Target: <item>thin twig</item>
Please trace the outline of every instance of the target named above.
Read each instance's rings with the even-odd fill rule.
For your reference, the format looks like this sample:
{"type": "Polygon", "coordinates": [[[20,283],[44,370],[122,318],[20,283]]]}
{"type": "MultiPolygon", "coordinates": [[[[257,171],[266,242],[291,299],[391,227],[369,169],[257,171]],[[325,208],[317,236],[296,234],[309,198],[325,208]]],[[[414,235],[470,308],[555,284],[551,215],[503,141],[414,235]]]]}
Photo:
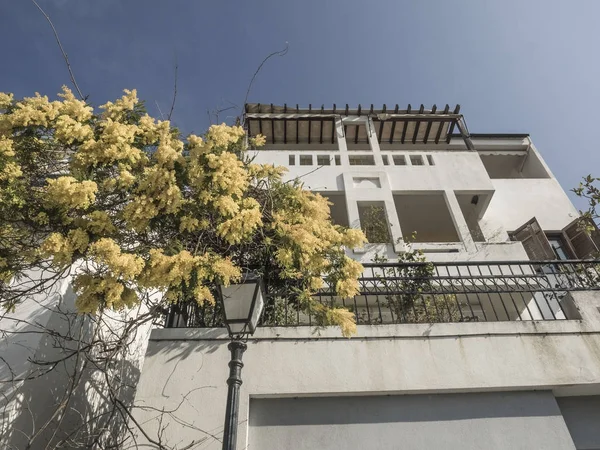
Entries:
{"type": "Polygon", "coordinates": [[[58,45],[61,51],[67,67],[71,80],[81,100],[86,100],[82,93],[75,79],[71,66],[69,62],[68,57],[62,45],[58,35],[57,31],[50,18],[46,13],[35,0],[31,0],[39,10],[43,14],[50,25],[52,29],[58,45]]]}
{"type": "Polygon", "coordinates": [[[155,103],[161,116],[161,119],[164,120],[164,116],[160,107],[157,101],[155,99],[155,103]]]}
{"type": "Polygon", "coordinates": [[[168,120],[171,120],[171,116],[172,116],[176,101],[177,94],[177,90],[178,70],[178,65],[176,61],[175,68],[174,81],[174,85],[173,98],[169,114],[168,115],[168,120]]]}
{"type": "Polygon", "coordinates": [[[258,74],[265,63],[272,57],[276,55],[281,56],[285,56],[287,53],[289,48],[289,44],[286,40],[285,47],[283,50],[274,52],[268,55],[261,63],[258,67],[251,80],[248,86],[245,98],[243,104],[246,105],[253,83],[258,74]]]}

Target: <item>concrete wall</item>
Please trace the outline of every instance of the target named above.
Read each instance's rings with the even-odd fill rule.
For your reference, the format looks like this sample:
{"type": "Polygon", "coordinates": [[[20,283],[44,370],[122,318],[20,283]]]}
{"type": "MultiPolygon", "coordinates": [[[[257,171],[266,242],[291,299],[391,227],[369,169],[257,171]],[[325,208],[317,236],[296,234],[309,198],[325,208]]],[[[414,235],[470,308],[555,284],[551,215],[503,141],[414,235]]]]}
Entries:
{"type": "Polygon", "coordinates": [[[552,392],[541,392],[507,392],[495,393],[382,396],[321,397],[267,399],[255,398],[250,401],[248,449],[273,450],[344,450],[356,449],[383,450],[399,448],[414,449],[454,449],[458,450],[477,449],[497,450],[538,449],[575,449],[552,392]]]}
{"type": "Polygon", "coordinates": [[[596,450],[600,449],[600,396],[576,396],[572,397],[557,397],[558,405],[577,449],[578,450],[596,450]]]}
{"type": "Polygon", "coordinates": [[[488,209],[484,218],[493,222],[502,224],[506,230],[513,231],[535,216],[542,228],[547,231],[559,231],[579,216],[577,211],[556,179],[492,179],[495,191],[488,209]]]}
{"type": "MultiPolygon", "coordinates": [[[[545,231],[559,231],[575,219],[579,214],[529,139],[475,139],[473,143],[478,151],[467,151],[461,141],[454,138],[450,144],[430,145],[418,144],[389,146],[378,142],[376,132],[369,137],[370,143],[362,150],[350,150],[342,134],[343,120],[337,119],[337,150],[331,150],[331,144],[324,150],[305,144],[299,147],[292,145],[256,152],[255,162],[288,166],[287,179],[298,178],[304,182],[307,189],[322,192],[344,192],[349,226],[357,228],[361,226],[356,202],[383,202],[387,213],[392,246],[384,251],[392,261],[397,253],[407,250],[399,241],[403,235],[410,235],[413,230],[403,230],[397,215],[394,194],[416,195],[429,192],[442,193],[459,236],[457,242],[450,245],[427,242],[413,247],[425,250],[432,261],[461,260],[528,259],[521,246],[490,247],[489,244],[502,244],[509,241],[508,232],[516,229],[535,216],[545,231]],[[524,161],[517,177],[508,179],[491,179],[479,153],[493,162],[496,154],[524,161]],[[375,165],[351,166],[348,158],[352,155],[371,155],[375,165]],[[477,220],[484,242],[475,242],[471,231],[477,220]],[[299,166],[299,155],[312,155],[313,166],[299,166]],[[331,165],[317,166],[317,158],[321,154],[329,157],[331,165]],[[423,157],[423,165],[415,166],[410,163],[411,156],[423,157]],[[395,165],[393,156],[404,156],[407,165],[395,165]],[[469,203],[472,196],[477,196],[481,202],[475,207],[469,203]],[[536,177],[543,173],[546,178],[525,178],[530,171],[536,177]],[[464,214],[466,198],[469,211],[468,224],[464,214]],[[290,154],[295,156],[296,165],[288,165],[290,154]],[[383,157],[387,157],[388,165],[384,164],[383,157]],[[462,199],[462,210],[458,198],[462,199]]],[[[372,259],[374,246],[369,246],[362,251],[354,252],[354,257],[365,263],[372,259]]],[[[368,122],[367,117],[354,117],[348,120],[368,122]]],[[[499,162],[504,157],[496,156],[499,162]]]]}
{"type": "MultiPolygon", "coordinates": [[[[113,406],[108,399],[106,379],[119,380],[118,398],[125,404],[132,403],[150,331],[150,323],[140,326],[136,333],[129,336],[126,348],[111,360],[109,369],[102,373],[77,350],[95,341],[96,349],[88,354],[91,359],[101,360],[99,340],[112,346],[130,319],[143,312],[143,308],[119,312],[106,311],[102,316],[91,317],[77,314],[75,306],[76,295],[73,291],[70,277],[65,277],[45,293],[36,295],[17,306],[15,312],[5,312],[0,319],[0,449],[9,449],[34,448],[52,448],[69,435],[72,441],[82,445],[104,434],[99,443],[118,437],[118,433],[123,431],[125,422],[119,414],[110,414],[113,406]],[[68,406],[62,410],[58,408],[62,403],[68,406]]],[[[71,448],[68,444],[62,443],[59,448],[71,448]]],[[[31,280],[37,280],[33,272],[31,280]]]]}
{"type": "MultiPolygon", "coordinates": [[[[240,423],[238,448],[247,448],[250,398],[459,393],[548,390],[558,395],[600,395],[600,296],[593,293],[574,293],[574,298],[582,316],[582,321],[448,323],[377,326],[358,326],[358,336],[348,339],[342,338],[338,329],[326,328],[314,331],[311,327],[259,329],[250,341],[245,355],[240,406],[240,423]]],[[[227,367],[230,355],[226,347],[228,340],[224,330],[176,329],[159,329],[152,333],[136,397],[135,416],[150,436],[157,436],[167,420],[169,425],[163,432],[163,438],[172,445],[185,446],[193,440],[202,440],[204,449],[219,449],[225,410],[227,367]],[[159,420],[161,408],[171,411],[169,418],[159,420]]]]}

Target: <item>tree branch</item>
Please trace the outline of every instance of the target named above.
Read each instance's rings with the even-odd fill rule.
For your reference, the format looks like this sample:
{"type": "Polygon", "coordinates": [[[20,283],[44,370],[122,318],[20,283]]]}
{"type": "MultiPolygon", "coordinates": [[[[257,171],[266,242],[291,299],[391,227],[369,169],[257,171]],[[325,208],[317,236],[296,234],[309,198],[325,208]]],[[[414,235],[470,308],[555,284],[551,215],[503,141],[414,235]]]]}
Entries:
{"type": "Polygon", "coordinates": [[[34,4],[44,16],[49,23],[52,29],[58,45],[61,51],[67,67],[71,80],[81,100],[86,100],[82,93],[75,79],[71,66],[69,62],[68,57],[62,45],[60,40],[56,29],[50,18],[47,14],[35,0],[31,0],[34,4]]]}

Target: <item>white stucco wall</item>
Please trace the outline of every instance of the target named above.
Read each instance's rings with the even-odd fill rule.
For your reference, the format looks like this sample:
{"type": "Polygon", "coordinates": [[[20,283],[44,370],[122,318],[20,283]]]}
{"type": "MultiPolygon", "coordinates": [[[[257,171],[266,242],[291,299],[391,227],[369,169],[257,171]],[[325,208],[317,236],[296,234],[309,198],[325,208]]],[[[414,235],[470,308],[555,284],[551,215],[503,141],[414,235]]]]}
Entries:
{"type": "MultiPolygon", "coordinates": [[[[77,314],[75,306],[76,297],[71,284],[72,276],[66,276],[58,281],[53,288],[27,299],[17,306],[14,312],[4,312],[0,319],[0,449],[26,448],[30,437],[35,436],[31,449],[51,447],[71,433],[74,441],[78,441],[79,433],[89,439],[108,431],[107,435],[123,426],[119,415],[109,415],[111,409],[105,375],[111,380],[118,379],[121,383],[117,396],[126,404],[132,401],[149,337],[151,324],[146,322],[130,335],[125,347],[111,362],[111,368],[105,373],[99,371],[83,357],[67,356],[76,354],[78,344],[85,346],[94,340],[97,352],[101,351],[98,340],[113,345],[131,319],[146,311],[143,306],[127,311],[105,311],[101,320],[77,314]],[[68,403],[62,414],[55,414],[59,405],[68,399],[68,403]],[[72,386],[74,375],[79,381],[70,396],[65,395],[72,386]]],[[[93,356],[99,359],[103,356],[93,352],[93,356]]],[[[36,281],[34,272],[30,277],[36,281]]]]}
{"type": "Polygon", "coordinates": [[[495,191],[487,212],[484,218],[495,223],[501,223],[507,231],[513,231],[535,216],[544,231],[559,231],[579,216],[577,211],[556,179],[549,178],[547,179],[496,179],[492,180],[495,191]]]}
{"type": "Polygon", "coordinates": [[[462,394],[360,396],[272,398],[253,398],[250,402],[248,449],[268,450],[292,449],[297,450],[346,450],[355,449],[384,450],[400,448],[412,449],[505,450],[555,449],[563,450],[575,448],[555,399],[551,392],[505,392],[462,394]]]}
{"type": "MultiPolygon", "coordinates": [[[[391,148],[388,144],[379,144],[375,132],[370,138],[370,146],[365,144],[365,151],[349,150],[341,132],[342,122],[338,119],[337,151],[318,149],[318,145],[287,145],[283,150],[271,149],[254,153],[256,162],[287,166],[288,170],[287,179],[297,178],[303,181],[307,189],[325,193],[333,191],[344,194],[350,227],[360,227],[357,202],[383,202],[386,209],[393,245],[383,249],[389,260],[394,260],[396,254],[407,249],[397,240],[414,230],[401,230],[394,202],[394,194],[411,194],[434,193],[443,195],[459,236],[459,242],[448,244],[418,244],[413,247],[425,250],[429,259],[435,261],[472,260],[519,260],[528,259],[521,245],[507,245],[509,239],[508,232],[516,229],[535,216],[545,231],[559,231],[575,219],[578,213],[529,138],[510,138],[473,139],[474,147],[486,155],[506,155],[510,158],[521,158],[525,164],[535,164],[538,168],[531,173],[545,173],[548,178],[527,178],[491,179],[478,151],[467,151],[462,140],[453,139],[451,143],[436,146],[420,144],[406,144],[391,148]],[[479,226],[486,242],[475,242],[457,199],[457,195],[469,200],[472,196],[479,196],[480,203],[475,214],[479,215],[479,226]],[[348,156],[359,154],[372,155],[376,165],[350,166],[348,156]],[[332,163],[328,166],[317,166],[317,155],[327,155],[332,163]],[[300,155],[312,155],[313,165],[299,166],[300,155]],[[422,156],[424,165],[412,166],[409,158],[414,155],[422,156]],[[405,157],[407,165],[394,165],[393,155],[405,157]],[[290,154],[295,156],[295,165],[288,165],[290,154]],[[382,156],[387,156],[390,165],[384,165],[382,156]],[[433,158],[432,166],[427,156],[433,158]],[[335,156],[340,160],[336,166],[335,156]]],[[[378,246],[371,245],[354,253],[353,257],[363,262],[369,262],[378,246]]]]}
{"type": "MultiPolygon", "coordinates": [[[[303,397],[349,395],[384,395],[549,390],[557,395],[600,394],[600,297],[592,293],[574,293],[583,317],[580,321],[511,322],[360,326],[356,338],[343,339],[337,329],[312,330],[308,327],[259,329],[248,344],[242,378],[238,448],[246,448],[248,441],[249,402],[251,397],[303,397]]],[[[152,332],[135,403],[146,408],[134,410],[136,421],[145,424],[145,432],[155,436],[160,428],[158,411],[147,407],[168,409],[175,418],[164,431],[163,438],[172,445],[185,446],[193,440],[202,440],[204,449],[218,449],[223,425],[229,355],[225,330],[161,329],[152,332]]]]}

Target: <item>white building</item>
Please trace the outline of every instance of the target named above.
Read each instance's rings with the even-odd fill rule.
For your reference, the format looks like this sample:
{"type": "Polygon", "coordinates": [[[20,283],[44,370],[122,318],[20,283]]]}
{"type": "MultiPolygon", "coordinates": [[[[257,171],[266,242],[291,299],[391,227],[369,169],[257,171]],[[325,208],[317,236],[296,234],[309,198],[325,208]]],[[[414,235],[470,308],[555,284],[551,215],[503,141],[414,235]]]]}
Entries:
{"type": "MultiPolygon", "coordinates": [[[[238,448],[261,449],[600,449],[600,297],[595,263],[572,261],[588,259],[599,248],[576,224],[578,213],[527,135],[469,134],[458,108],[360,108],[307,109],[247,104],[245,123],[251,136],[262,132],[267,138],[267,146],[256,153],[256,161],[288,166],[290,178],[300,177],[306,187],[330,198],[333,221],[339,224],[369,230],[368,215],[382,215],[386,242],[372,243],[350,254],[365,264],[360,296],[343,302],[357,314],[358,335],[346,340],[336,328],[313,329],[308,315],[294,312],[290,299],[283,299],[283,313],[269,316],[248,343],[244,361],[238,448]],[[422,249],[432,265],[392,265],[407,248],[404,238],[417,231],[413,249],[422,249]],[[385,256],[389,265],[371,264],[376,254],[385,256]]],[[[153,329],[137,390],[135,416],[149,434],[138,439],[155,449],[146,437],[153,436],[174,448],[219,449],[223,429],[229,357],[228,338],[223,328],[196,328],[198,311],[180,311],[167,322],[174,328],[153,329]]],[[[336,300],[324,293],[322,301],[336,300]]]]}

